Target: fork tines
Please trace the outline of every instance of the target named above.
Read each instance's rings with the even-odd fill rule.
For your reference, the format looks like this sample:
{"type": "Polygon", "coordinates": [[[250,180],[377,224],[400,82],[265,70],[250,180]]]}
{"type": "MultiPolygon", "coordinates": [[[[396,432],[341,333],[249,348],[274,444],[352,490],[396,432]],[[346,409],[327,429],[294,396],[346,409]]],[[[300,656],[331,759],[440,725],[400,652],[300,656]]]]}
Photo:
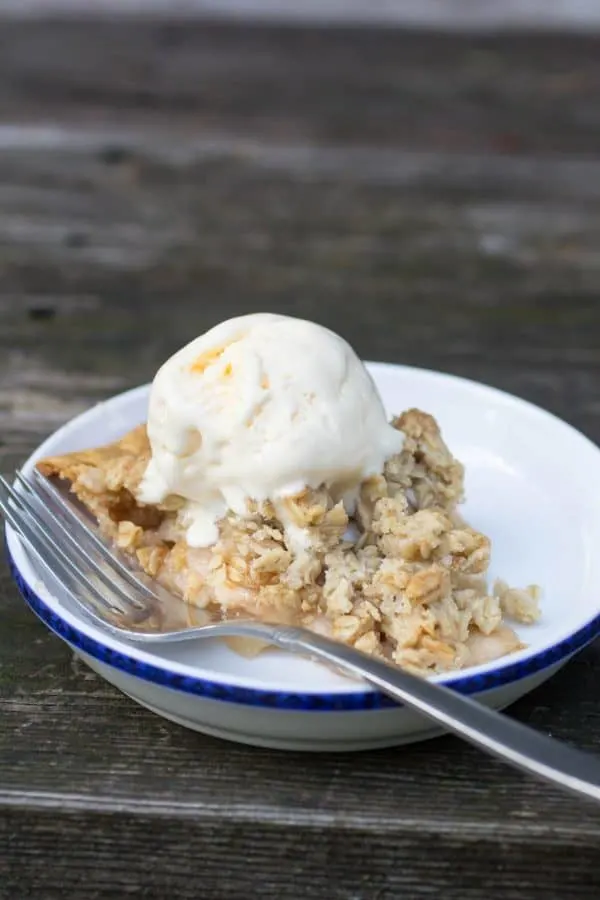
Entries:
{"type": "Polygon", "coordinates": [[[14,486],[0,475],[0,508],[6,520],[20,535],[55,581],[89,605],[94,612],[106,621],[114,621],[115,617],[127,617],[129,625],[136,624],[158,610],[165,600],[173,601],[170,594],[142,573],[135,572],[129,567],[127,559],[111,548],[92,522],[52,484],[36,471],[31,476],[17,470],[14,486]]]}

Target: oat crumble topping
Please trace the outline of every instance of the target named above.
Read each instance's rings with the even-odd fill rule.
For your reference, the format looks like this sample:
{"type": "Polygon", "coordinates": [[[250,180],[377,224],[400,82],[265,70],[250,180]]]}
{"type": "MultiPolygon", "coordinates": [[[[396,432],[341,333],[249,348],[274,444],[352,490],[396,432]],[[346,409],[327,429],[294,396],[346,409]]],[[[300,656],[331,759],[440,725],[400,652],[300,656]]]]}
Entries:
{"type": "Polygon", "coordinates": [[[151,455],[144,425],[107,447],[45,459],[38,466],[43,474],[68,480],[75,495],[95,515],[103,532],[136,558],[141,568],[194,608],[217,608],[224,617],[249,615],[279,622],[296,623],[327,633],[366,652],[388,659],[418,674],[433,674],[482,663],[523,647],[506,619],[532,624],[539,616],[539,588],[514,589],[499,580],[490,588],[487,578],[491,540],[465,523],[457,509],[463,496],[463,466],[450,454],[434,418],[413,408],[392,423],[406,435],[402,452],[389,460],[382,474],[363,482],[354,521],[350,522],[342,503],[334,503],[327,490],[308,490],[285,501],[285,527],[271,503],[254,504],[246,519],[230,514],[220,522],[218,543],[210,549],[191,549],[184,539],[185,504],[176,496],[156,507],[137,502],[136,492],[151,455]]]}

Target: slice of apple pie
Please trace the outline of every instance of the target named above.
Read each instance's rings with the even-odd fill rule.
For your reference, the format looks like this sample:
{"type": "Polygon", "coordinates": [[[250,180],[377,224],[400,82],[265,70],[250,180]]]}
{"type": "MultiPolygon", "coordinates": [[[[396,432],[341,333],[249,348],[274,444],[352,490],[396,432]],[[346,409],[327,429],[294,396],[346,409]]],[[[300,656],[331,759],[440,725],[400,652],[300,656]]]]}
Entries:
{"type": "Polygon", "coordinates": [[[171,494],[162,504],[150,505],[138,500],[138,489],[152,455],[145,426],[140,426],[109,446],[44,459],[37,465],[42,475],[63,480],[97,520],[102,532],[189,607],[218,609],[223,618],[244,615],[303,625],[327,633],[368,653],[383,656],[418,673],[433,673],[474,665],[514,651],[523,645],[504,617],[529,624],[539,617],[537,587],[518,590],[497,582],[490,591],[486,578],[490,557],[490,540],[466,524],[456,510],[463,493],[463,468],[451,455],[432,416],[411,409],[393,422],[406,435],[402,451],[387,462],[384,472],[363,482],[354,520],[350,521],[342,503],[335,503],[326,489],[308,490],[286,500],[285,525],[269,502],[253,504],[244,517],[229,512],[219,523],[219,540],[209,548],[192,548],[186,541],[186,500],[171,494]]]}

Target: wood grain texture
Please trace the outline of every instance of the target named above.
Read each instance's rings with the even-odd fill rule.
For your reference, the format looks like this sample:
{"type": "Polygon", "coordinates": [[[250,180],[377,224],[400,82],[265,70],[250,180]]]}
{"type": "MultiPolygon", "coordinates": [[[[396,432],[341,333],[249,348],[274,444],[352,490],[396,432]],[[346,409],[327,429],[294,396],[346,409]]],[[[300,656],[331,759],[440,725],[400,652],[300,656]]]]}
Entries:
{"type": "Polygon", "coordinates": [[[327,830],[298,823],[292,830],[259,821],[240,823],[223,818],[216,824],[199,817],[191,822],[173,814],[158,819],[141,814],[89,818],[80,814],[63,815],[58,827],[51,813],[16,815],[11,811],[0,825],[0,837],[8,834],[14,855],[6,867],[0,897],[8,899],[42,895],[54,900],[67,896],[77,898],[113,898],[116,884],[122,896],[201,898],[205,900],[245,900],[256,895],[271,900],[289,900],[303,896],[345,900],[367,897],[390,900],[400,897],[423,898],[446,896],[455,900],[493,896],[515,900],[597,897],[597,843],[584,836],[557,844],[549,840],[507,841],[489,835],[466,836],[388,829],[375,834],[366,830],[327,830]],[[66,851],[72,863],[65,884],[63,867],[48,868],[48,858],[66,851]],[[27,859],[27,893],[18,893],[24,880],[16,860],[27,859]],[[428,858],[420,871],[413,871],[411,866],[415,853],[428,858]],[[587,886],[582,885],[578,872],[585,864],[591,873],[587,886]],[[34,842],[38,852],[25,855],[34,842]],[[140,871],[147,873],[145,881],[140,883],[140,871]],[[261,882],[253,880],[263,872],[261,882]]]}
{"type": "Polygon", "coordinates": [[[431,150],[543,154],[595,152],[600,113],[597,101],[600,79],[596,37],[517,35],[511,37],[476,35],[451,36],[364,28],[330,29],[237,26],[214,23],[146,23],[124,19],[94,22],[17,22],[0,19],[0,108],[21,119],[52,120],[53,110],[69,111],[81,121],[115,120],[114,116],[132,111],[137,119],[163,117],[165,140],[177,121],[199,133],[213,132],[296,141],[330,141],[344,146],[372,144],[431,150]]]}
{"type": "MultiPolygon", "coordinates": [[[[0,469],[9,473],[50,430],[105,396],[147,380],[168,353],[224,316],[262,309],[305,315],[344,333],[362,356],[437,368],[486,381],[541,403],[600,441],[600,188],[600,123],[596,95],[600,80],[600,44],[591,39],[481,39],[351,31],[127,23],[30,25],[0,22],[0,469]]],[[[536,899],[598,896],[598,810],[533,783],[451,738],[397,750],[316,757],[248,749],[189,733],[142,710],[83,668],[25,609],[3,566],[0,582],[0,898],[174,897],[369,900],[421,897],[536,899]]],[[[514,715],[589,750],[600,751],[599,644],[594,644],[549,683],[513,707],[514,715]]]]}

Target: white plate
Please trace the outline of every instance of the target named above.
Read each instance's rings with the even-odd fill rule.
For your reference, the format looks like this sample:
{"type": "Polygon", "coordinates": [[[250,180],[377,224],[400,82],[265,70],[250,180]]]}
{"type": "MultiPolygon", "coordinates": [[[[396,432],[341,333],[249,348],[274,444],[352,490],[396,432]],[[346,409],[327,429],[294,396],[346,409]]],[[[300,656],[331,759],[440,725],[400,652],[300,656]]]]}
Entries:
{"type": "MultiPolygon", "coordinates": [[[[443,374],[392,365],[368,363],[390,414],[415,406],[435,415],[453,452],[466,466],[467,501],[464,512],[472,524],[493,538],[493,577],[500,576],[513,585],[541,584],[544,590],[542,622],[518,629],[528,648],[499,661],[438,679],[463,692],[480,695],[482,701],[499,708],[512,702],[545,680],[573,654],[600,633],[600,527],[600,450],[564,422],[528,403],[485,386],[443,374]]],[[[65,596],[51,596],[19,538],[7,527],[8,550],[14,576],[28,604],[53,631],[69,643],[90,666],[137,701],[164,716],[192,728],[234,740],[273,747],[315,750],[355,750],[410,742],[438,733],[427,721],[358,682],[346,680],[315,663],[274,650],[248,661],[217,640],[172,645],[150,652],[133,643],[114,638],[86,620],[65,596]]],[[[45,441],[24,466],[26,472],[42,456],[94,446],[115,439],[146,418],[148,386],[115,397],[78,416],[45,441]]]]}

